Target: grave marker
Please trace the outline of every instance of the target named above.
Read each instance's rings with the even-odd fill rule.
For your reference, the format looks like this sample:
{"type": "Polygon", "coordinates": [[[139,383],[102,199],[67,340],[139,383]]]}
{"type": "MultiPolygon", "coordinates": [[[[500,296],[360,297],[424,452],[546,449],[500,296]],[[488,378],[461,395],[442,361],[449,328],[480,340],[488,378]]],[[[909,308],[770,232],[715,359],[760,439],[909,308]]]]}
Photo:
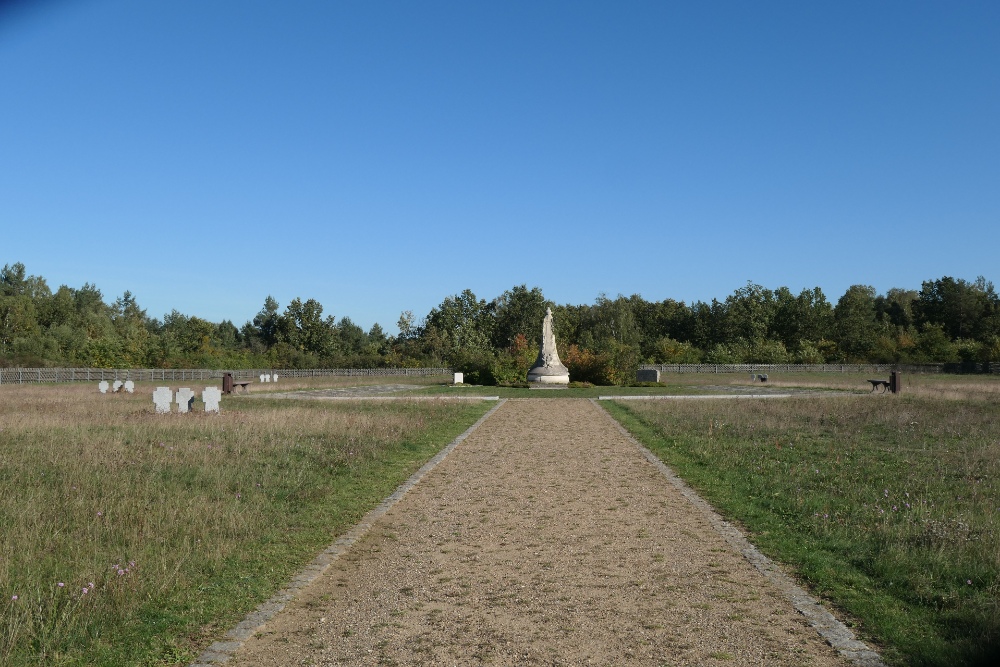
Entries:
{"type": "Polygon", "coordinates": [[[106,381],[101,381],[98,386],[99,388],[100,393],[104,394],[107,393],[109,387],[109,383],[106,381]]]}
{"type": "Polygon", "coordinates": [[[118,393],[123,385],[123,382],[119,380],[115,380],[112,386],[112,390],[114,393],[118,393]]]}
{"type": "Polygon", "coordinates": [[[190,411],[194,400],[194,392],[189,388],[179,388],[176,394],[176,402],[178,406],[178,413],[186,413],[190,411]]]}
{"type": "Polygon", "coordinates": [[[464,372],[454,372],[453,384],[464,384],[464,372]]]}
{"type": "Polygon", "coordinates": [[[130,380],[125,381],[123,386],[124,390],[128,393],[134,393],[134,382],[130,380]]]}
{"type": "Polygon", "coordinates": [[[171,409],[170,407],[173,396],[172,392],[169,387],[157,387],[153,394],[153,399],[156,413],[159,414],[166,413],[170,413],[171,409]]]}
{"type": "Polygon", "coordinates": [[[265,382],[265,375],[263,374],[262,373],[259,377],[261,383],[265,382]]]}
{"type": "Polygon", "coordinates": [[[222,393],[220,389],[216,387],[206,387],[202,394],[202,399],[205,404],[205,411],[218,413],[220,412],[219,405],[222,393]]]}
{"type": "Polygon", "coordinates": [[[276,383],[278,380],[278,374],[274,372],[272,381],[276,383]]]}

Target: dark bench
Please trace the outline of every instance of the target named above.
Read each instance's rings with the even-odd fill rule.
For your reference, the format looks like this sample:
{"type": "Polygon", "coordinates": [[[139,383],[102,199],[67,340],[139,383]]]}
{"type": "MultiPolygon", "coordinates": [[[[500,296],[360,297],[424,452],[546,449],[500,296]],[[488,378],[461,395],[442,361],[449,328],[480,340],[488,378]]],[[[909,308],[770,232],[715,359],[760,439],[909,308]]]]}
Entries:
{"type": "Polygon", "coordinates": [[[872,384],[872,388],[870,393],[875,391],[877,388],[881,387],[880,393],[885,393],[890,386],[890,380],[872,379],[867,380],[872,384]]]}

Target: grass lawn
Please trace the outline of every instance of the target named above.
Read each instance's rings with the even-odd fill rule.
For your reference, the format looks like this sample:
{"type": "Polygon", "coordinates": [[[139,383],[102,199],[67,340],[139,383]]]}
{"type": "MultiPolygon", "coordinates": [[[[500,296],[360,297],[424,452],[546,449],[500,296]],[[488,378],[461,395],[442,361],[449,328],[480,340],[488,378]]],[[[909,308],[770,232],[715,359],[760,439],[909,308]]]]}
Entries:
{"type": "MultiPolygon", "coordinates": [[[[140,385],[134,395],[99,394],[95,385],[28,385],[0,387],[0,619],[0,664],[14,665],[184,665],[288,581],[293,574],[491,407],[488,402],[334,402],[223,398],[221,414],[154,415],[150,386],[140,385]]],[[[305,386],[332,386],[306,381],[305,386]]]]}
{"type": "MultiPolygon", "coordinates": [[[[815,592],[847,612],[863,636],[874,640],[890,663],[902,665],[994,665],[1000,654],[1000,378],[973,378],[957,376],[905,376],[903,395],[828,395],[765,401],[632,401],[606,404],[614,416],[730,519],[744,525],[750,539],[774,559],[791,565],[815,592]]],[[[822,387],[821,377],[776,378],[775,385],[822,387]]],[[[851,380],[834,376],[825,385],[850,390],[851,380]]]]}

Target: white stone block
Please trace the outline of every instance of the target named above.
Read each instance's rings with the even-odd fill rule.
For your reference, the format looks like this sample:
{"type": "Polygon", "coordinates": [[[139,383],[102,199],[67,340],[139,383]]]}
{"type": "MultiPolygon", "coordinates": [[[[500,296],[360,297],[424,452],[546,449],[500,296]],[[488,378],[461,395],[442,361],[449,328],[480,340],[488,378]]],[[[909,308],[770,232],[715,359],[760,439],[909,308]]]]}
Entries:
{"type": "Polygon", "coordinates": [[[263,374],[262,373],[259,377],[261,383],[265,382],[265,375],[263,374]]]}
{"type": "Polygon", "coordinates": [[[264,382],[270,382],[271,380],[271,375],[269,374],[265,374],[264,377],[264,382]]]}
{"type": "Polygon", "coordinates": [[[99,388],[100,393],[104,394],[108,392],[109,387],[109,383],[106,381],[101,381],[98,386],[99,388]]]}
{"type": "Polygon", "coordinates": [[[278,380],[278,375],[279,374],[275,373],[273,375],[272,381],[276,383],[278,380]]]}
{"type": "Polygon", "coordinates": [[[195,396],[194,392],[189,388],[179,388],[176,394],[176,402],[178,406],[178,413],[185,413],[189,412],[195,396]]]}
{"type": "Polygon", "coordinates": [[[123,382],[119,380],[115,380],[112,386],[112,391],[116,393],[120,390],[123,385],[123,382]]]}
{"type": "Polygon", "coordinates": [[[454,375],[453,384],[464,384],[464,373],[460,372],[455,372],[454,375]]]}
{"type": "Polygon", "coordinates": [[[170,413],[171,409],[170,406],[173,398],[173,394],[169,387],[157,387],[153,394],[153,398],[155,409],[157,414],[166,413],[170,413]]]}
{"type": "Polygon", "coordinates": [[[214,387],[206,387],[202,394],[202,399],[205,404],[205,411],[218,413],[220,412],[219,405],[222,396],[221,389],[214,387]]]}
{"type": "Polygon", "coordinates": [[[128,393],[134,393],[134,382],[130,380],[125,381],[123,386],[124,390],[128,393]]]}

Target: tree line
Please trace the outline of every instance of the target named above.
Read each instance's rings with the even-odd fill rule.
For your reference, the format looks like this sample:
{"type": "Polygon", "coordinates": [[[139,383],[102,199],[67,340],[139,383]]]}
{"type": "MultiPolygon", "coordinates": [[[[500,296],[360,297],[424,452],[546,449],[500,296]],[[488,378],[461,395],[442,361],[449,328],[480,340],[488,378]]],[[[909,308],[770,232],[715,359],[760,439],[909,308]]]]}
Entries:
{"type": "Polygon", "coordinates": [[[774,290],[749,282],[719,302],[648,301],[639,296],[598,297],[592,305],[560,305],[547,300],[540,288],[519,285],[488,301],[467,290],[448,297],[419,320],[410,310],[400,314],[397,336],[388,336],[378,323],[366,331],[346,317],[334,318],[314,299],[295,298],[283,308],[269,295],[258,313],[239,327],[229,320],[216,323],[173,310],[161,319],[148,316],[129,291],[109,303],[94,284],[51,290],[43,277],[28,275],[23,263],[13,263],[0,271],[0,365],[13,366],[280,368],[412,366],[447,366],[466,372],[470,381],[489,383],[520,382],[536,356],[544,309],[552,308],[560,354],[573,378],[606,385],[630,382],[640,363],[920,363],[1000,360],[1000,300],[992,283],[981,276],[972,281],[947,277],[923,282],[919,290],[894,288],[881,295],[871,286],[853,285],[833,304],[818,287],[795,293],[783,286],[774,290]]]}

